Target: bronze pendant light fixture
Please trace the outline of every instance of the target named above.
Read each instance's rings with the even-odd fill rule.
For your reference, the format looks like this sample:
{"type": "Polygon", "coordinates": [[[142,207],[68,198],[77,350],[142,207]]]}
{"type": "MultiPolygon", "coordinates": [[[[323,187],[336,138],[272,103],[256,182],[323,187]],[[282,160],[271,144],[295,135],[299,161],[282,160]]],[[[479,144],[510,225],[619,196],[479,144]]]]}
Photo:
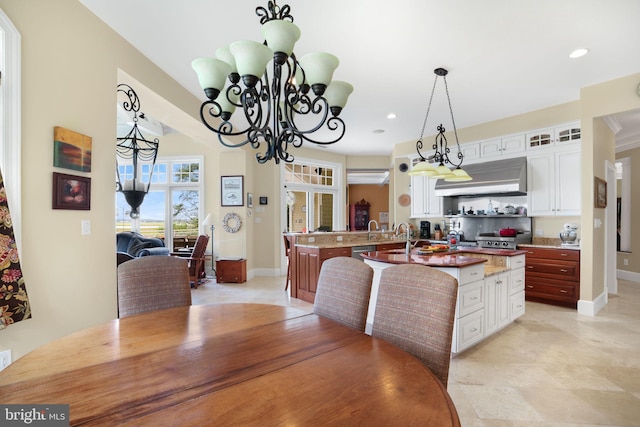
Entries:
{"type": "Polygon", "coordinates": [[[440,179],[447,181],[469,181],[473,179],[461,168],[463,161],[463,156],[458,139],[446,78],[448,70],[442,68],[438,68],[434,70],[435,76],[434,82],[421,132],[420,137],[416,143],[416,148],[417,152],[420,157],[420,161],[413,167],[409,174],[413,176],[427,176],[440,179]],[[455,157],[450,157],[451,152],[445,134],[445,127],[441,124],[437,127],[438,133],[432,146],[434,152],[431,156],[426,157],[422,154],[424,133],[432,102],[437,82],[439,77],[443,78],[445,87],[457,148],[457,153],[455,157]],[[452,171],[448,165],[454,166],[452,171]],[[431,163],[437,164],[435,168],[431,163]]]}
{"type": "Polygon", "coordinates": [[[139,114],[140,106],[140,101],[134,89],[125,84],[118,84],[117,89],[117,94],[123,94],[127,97],[122,104],[125,111],[133,113],[133,127],[126,136],[117,138],[116,153],[116,191],[122,193],[131,208],[130,215],[131,219],[137,219],[140,215],[139,209],[149,189],[156,160],[159,144],[157,137],[152,141],[147,140],[138,129],[138,118],[144,118],[143,112],[139,114]],[[131,169],[126,164],[124,181],[121,175],[118,160],[132,161],[131,169]]]}
{"type": "Polygon", "coordinates": [[[249,144],[253,148],[261,151],[256,154],[257,161],[262,164],[270,160],[292,162],[295,158],[289,151],[291,147],[300,147],[304,141],[322,145],[332,144],[340,140],[345,134],[345,124],[339,116],[353,87],[350,83],[332,80],[334,71],[340,62],[334,55],[321,52],[308,54],[298,59],[293,50],[295,43],[300,38],[300,31],[293,21],[289,5],[277,6],[275,1],[269,1],[267,8],[257,6],[256,13],[260,18],[264,43],[248,40],[237,41],[216,51],[216,58],[200,58],[193,61],[192,66],[208,99],[201,106],[200,116],[203,123],[207,128],[218,135],[219,142],[225,146],[234,148],[249,144]],[[240,114],[236,113],[234,124],[230,121],[236,108],[243,110],[240,114]],[[245,138],[237,143],[231,141],[239,138],[245,138]]]}

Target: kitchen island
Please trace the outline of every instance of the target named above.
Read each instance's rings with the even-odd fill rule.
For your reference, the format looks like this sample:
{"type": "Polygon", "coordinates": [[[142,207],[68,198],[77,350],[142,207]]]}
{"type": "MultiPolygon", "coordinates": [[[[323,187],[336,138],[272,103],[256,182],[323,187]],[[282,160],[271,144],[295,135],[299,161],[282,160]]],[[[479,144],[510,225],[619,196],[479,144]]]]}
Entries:
{"type": "Polygon", "coordinates": [[[381,271],[395,264],[415,263],[435,268],[453,276],[458,280],[458,299],[456,309],[452,347],[452,353],[457,354],[480,342],[511,323],[525,312],[524,278],[525,257],[526,251],[472,248],[465,247],[441,252],[423,254],[419,247],[407,254],[405,250],[398,249],[383,251],[369,252],[361,255],[374,270],[374,276],[365,332],[371,333],[374,317],[381,271]]]}

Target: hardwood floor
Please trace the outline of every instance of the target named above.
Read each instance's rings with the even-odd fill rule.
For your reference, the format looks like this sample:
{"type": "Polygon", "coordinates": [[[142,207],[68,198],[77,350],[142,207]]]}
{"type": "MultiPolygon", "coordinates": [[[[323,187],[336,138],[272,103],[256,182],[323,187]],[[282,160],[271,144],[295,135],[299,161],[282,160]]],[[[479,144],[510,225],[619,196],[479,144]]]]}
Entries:
{"type": "MultiPolygon", "coordinates": [[[[575,310],[530,302],[526,302],[526,314],[513,324],[487,340],[452,359],[448,389],[456,405],[463,427],[505,427],[640,426],[640,283],[619,280],[619,295],[609,295],[609,304],[594,317],[578,315],[575,310]]],[[[230,302],[253,302],[294,306],[311,310],[312,304],[288,297],[284,290],[285,277],[272,278],[256,278],[241,284],[217,284],[211,281],[192,291],[193,304],[214,304],[230,302]]]]}

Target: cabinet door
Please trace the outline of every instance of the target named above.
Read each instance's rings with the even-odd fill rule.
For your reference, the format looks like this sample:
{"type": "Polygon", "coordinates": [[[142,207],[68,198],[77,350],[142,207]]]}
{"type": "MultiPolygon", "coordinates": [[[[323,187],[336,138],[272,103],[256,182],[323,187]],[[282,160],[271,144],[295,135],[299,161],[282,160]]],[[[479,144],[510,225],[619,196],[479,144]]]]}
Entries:
{"type": "Polygon", "coordinates": [[[550,216],[555,215],[555,181],[554,177],[555,171],[555,160],[554,153],[541,155],[533,156],[528,157],[527,172],[527,187],[528,211],[530,216],[550,216]]]}
{"type": "Polygon", "coordinates": [[[531,132],[526,134],[526,150],[534,150],[546,147],[550,147],[554,145],[555,133],[554,129],[543,129],[531,132]]]}
{"type": "Polygon", "coordinates": [[[565,146],[573,144],[579,144],[581,141],[581,130],[579,122],[575,122],[567,125],[558,127],[554,129],[555,139],[555,143],[557,147],[565,146]]]}
{"type": "Polygon", "coordinates": [[[556,153],[556,163],[555,167],[556,181],[556,215],[581,215],[581,153],[579,149],[560,151],[556,153]]]}
{"type": "Polygon", "coordinates": [[[484,319],[485,323],[484,327],[486,336],[490,335],[498,329],[497,290],[497,276],[491,276],[485,277],[485,300],[484,319]]]}
{"type": "Polygon", "coordinates": [[[411,217],[414,218],[426,217],[426,211],[425,207],[426,203],[426,187],[425,185],[427,178],[422,176],[411,176],[411,217]]]}
{"type": "Polygon", "coordinates": [[[481,159],[480,143],[478,142],[471,143],[461,144],[460,148],[464,157],[464,164],[478,163],[481,159]]]}
{"type": "Polygon", "coordinates": [[[426,192],[426,200],[425,211],[428,217],[443,217],[443,200],[442,196],[435,196],[435,187],[437,179],[427,177],[425,180],[426,192]]]}
{"type": "Polygon", "coordinates": [[[514,157],[525,152],[525,134],[520,134],[518,135],[512,135],[507,137],[503,137],[501,140],[502,145],[501,150],[502,155],[505,156],[514,157]]]}
{"type": "Polygon", "coordinates": [[[498,139],[487,140],[480,143],[481,154],[481,158],[485,159],[502,156],[502,143],[501,139],[497,138],[498,139]]]}
{"type": "Polygon", "coordinates": [[[496,295],[497,300],[498,324],[498,328],[501,328],[509,323],[510,319],[509,315],[510,313],[510,273],[503,273],[498,275],[498,283],[496,295]]]}

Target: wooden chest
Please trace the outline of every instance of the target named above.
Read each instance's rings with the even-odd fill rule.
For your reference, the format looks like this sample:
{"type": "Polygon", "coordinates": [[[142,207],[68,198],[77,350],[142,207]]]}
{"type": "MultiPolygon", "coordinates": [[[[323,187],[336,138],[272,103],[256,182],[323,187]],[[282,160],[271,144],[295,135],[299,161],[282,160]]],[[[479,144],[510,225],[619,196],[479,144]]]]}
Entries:
{"type": "Polygon", "coordinates": [[[246,259],[218,259],[216,262],[216,277],[218,283],[242,283],[246,281],[246,259]]]}
{"type": "Polygon", "coordinates": [[[541,302],[575,308],[580,296],[580,251],[571,249],[525,247],[526,253],[525,295],[527,300],[541,302]]]}

